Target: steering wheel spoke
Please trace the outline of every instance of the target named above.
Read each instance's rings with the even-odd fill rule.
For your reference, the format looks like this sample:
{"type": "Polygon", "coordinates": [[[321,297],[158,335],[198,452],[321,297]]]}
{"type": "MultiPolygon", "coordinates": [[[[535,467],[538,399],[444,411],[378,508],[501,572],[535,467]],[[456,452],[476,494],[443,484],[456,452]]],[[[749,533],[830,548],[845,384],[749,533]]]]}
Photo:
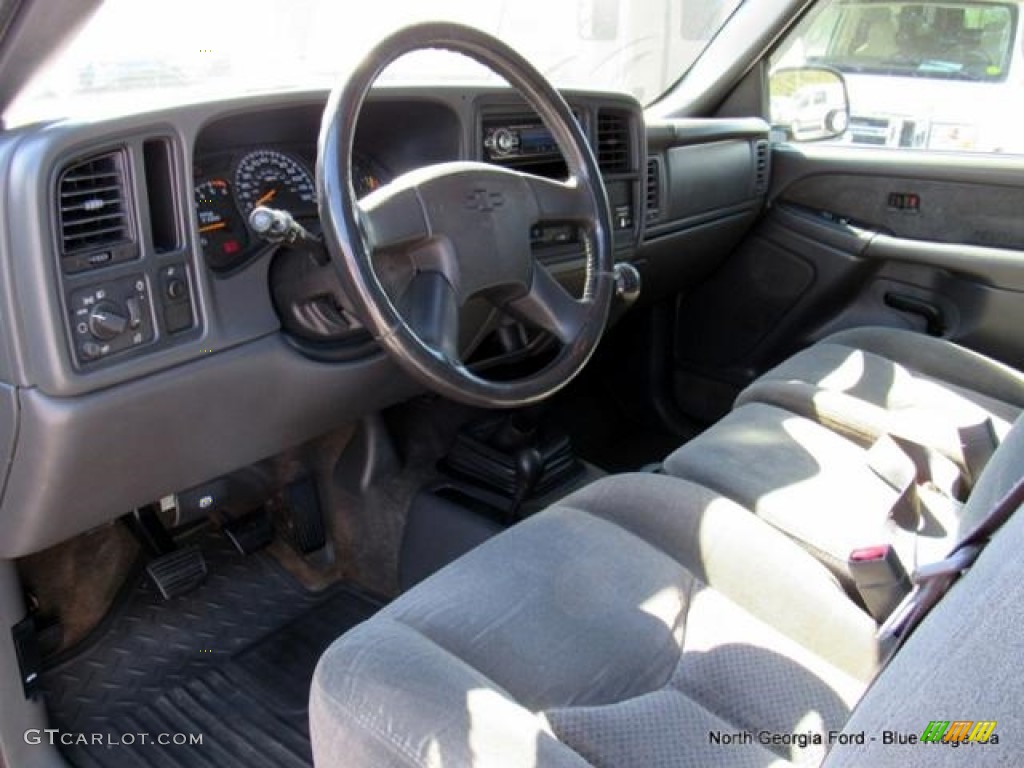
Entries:
{"type": "Polygon", "coordinates": [[[526,182],[536,200],[539,220],[544,221],[587,222],[593,218],[593,203],[586,191],[574,176],[565,182],[523,173],[522,177],[526,182]]]}
{"type": "Polygon", "coordinates": [[[520,297],[504,304],[503,308],[517,318],[537,326],[553,334],[564,344],[568,345],[578,338],[587,322],[589,312],[585,302],[575,299],[541,264],[534,262],[533,277],[529,291],[520,297]]]}
{"type": "Polygon", "coordinates": [[[410,246],[429,237],[430,228],[415,188],[407,187],[394,187],[389,185],[381,188],[357,203],[357,207],[364,232],[371,250],[376,251],[410,246]]]}
{"type": "Polygon", "coordinates": [[[438,353],[449,363],[456,363],[460,360],[459,351],[459,303],[457,293],[445,275],[438,271],[418,272],[410,283],[401,300],[407,324],[423,343],[438,353]]]}

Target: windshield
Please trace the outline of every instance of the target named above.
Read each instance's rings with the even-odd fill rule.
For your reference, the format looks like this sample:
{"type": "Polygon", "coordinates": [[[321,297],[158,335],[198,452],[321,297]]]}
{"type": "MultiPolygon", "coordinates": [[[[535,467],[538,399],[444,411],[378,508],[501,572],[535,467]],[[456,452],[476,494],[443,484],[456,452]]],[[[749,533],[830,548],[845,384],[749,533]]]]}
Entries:
{"type": "Polygon", "coordinates": [[[1006,79],[1012,50],[1017,14],[1017,6],[1005,3],[958,2],[927,4],[919,2],[852,2],[832,5],[817,18],[804,41],[809,47],[805,53],[808,63],[825,64],[844,72],[983,81],[1000,81],[1006,79]]]}
{"type": "MultiPolygon", "coordinates": [[[[586,87],[630,93],[643,103],[652,102],[684,74],[743,0],[491,0],[375,0],[361,4],[331,0],[108,0],[61,55],[37,76],[5,115],[8,125],[81,114],[113,114],[207,98],[271,90],[330,87],[366,46],[401,26],[423,20],[453,20],[483,29],[512,45],[560,87],[586,87]]],[[[382,77],[395,82],[437,83],[488,80],[490,73],[463,57],[441,52],[421,52],[398,61],[382,77]]]]}

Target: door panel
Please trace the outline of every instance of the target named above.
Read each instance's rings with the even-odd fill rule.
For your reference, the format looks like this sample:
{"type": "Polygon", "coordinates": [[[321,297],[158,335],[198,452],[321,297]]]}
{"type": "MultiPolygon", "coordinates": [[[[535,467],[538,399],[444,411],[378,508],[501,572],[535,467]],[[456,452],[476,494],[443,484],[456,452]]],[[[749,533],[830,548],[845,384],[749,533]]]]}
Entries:
{"type": "Polygon", "coordinates": [[[903,153],[821,146],[776,148],[772,157],[773,181],[770,210],[722,268],[691,294],[679,300],[676,312],[675,391],[683,410],[708,421],[727,411],[736,392],[750,380],[796,350],[838,329],[860,325],[903,327],[942,336],[1024,369],[1024,242],[1024,158],[903,153]]]}

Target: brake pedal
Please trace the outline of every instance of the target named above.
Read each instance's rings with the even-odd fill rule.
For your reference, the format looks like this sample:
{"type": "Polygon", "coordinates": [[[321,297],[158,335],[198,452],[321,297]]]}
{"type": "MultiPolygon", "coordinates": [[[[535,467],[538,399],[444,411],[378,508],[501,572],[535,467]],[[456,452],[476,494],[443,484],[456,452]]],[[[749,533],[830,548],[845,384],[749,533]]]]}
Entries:
{"type": "Polygon", "coordinates": [[[261,509],[230,521],[223,525],[223,531],[239,553],[247,555],[252,554],[264,548],[270,544],[273,538],[273,527],[269,516],[266,511],[261,509]]]}
{"type": "Polygon", "coordinates": [[[188,593],[204,582],[208,574],[207,565],[200,549],[196,546],[188,546],[165,554],[151,560],[146,567],[146,572],[163,597],[168,600],[188,593]]]}

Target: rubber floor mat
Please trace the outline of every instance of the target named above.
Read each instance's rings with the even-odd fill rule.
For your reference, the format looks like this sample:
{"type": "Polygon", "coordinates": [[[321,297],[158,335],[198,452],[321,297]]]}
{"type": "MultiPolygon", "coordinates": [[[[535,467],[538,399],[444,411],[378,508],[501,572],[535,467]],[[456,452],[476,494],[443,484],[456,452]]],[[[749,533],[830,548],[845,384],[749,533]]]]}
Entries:
{"type": "Polygon", "coordinates": [[[73,766],[100,768],[128,766],[286,768],[312,765],[306,706],[310,681],[319,655],[341,633],[373,614],[381,606],[343,587],[311,594],[266,555],[240,556],[222,536],[207,532],[198,540],[209,567],[208,581],[191,593],[165,602],[147,578],[141,574],[89,640],[43,672],[43,688],[53,727],[61,730],[62,752],[73,766]]]}

